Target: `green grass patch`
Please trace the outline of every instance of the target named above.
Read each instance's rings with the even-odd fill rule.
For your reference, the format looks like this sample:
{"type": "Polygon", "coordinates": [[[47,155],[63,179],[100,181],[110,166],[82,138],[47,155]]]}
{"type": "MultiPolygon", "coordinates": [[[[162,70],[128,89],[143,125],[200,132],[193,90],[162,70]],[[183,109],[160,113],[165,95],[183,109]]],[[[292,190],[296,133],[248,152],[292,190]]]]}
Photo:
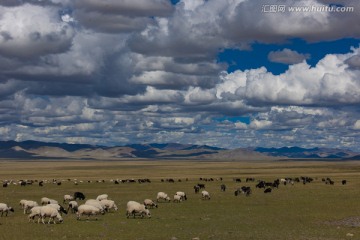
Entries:
{"type": "Polygon", "coordinates": [[[11,185],[6,188],[1,188],[0,201],[15,207],[15,213],[10,213],[8,217],[0,217],[0,239],[140,239],[221,239],[350,239],[348,233],[354,234],[352,239],[360,238],[360,228],[349,225],[346,220],[360,216],[358,201],[360,194],[358,188],[360,181],[359,166],[357,162],[334,163],[314,162],[197,162],[190,161],[107,162],[64,161],[60,162],[1,162],[2,180],[9,179],[17,180],[22,179],[43,180],[60,179],[64,180],[60,186],[49,183],[40,188],[36,183],[30,186],[11,185]],[[99,216],[97,220],[76,220],[75,214],[64,215],[64,223],[48,225],[29,223],[18,203],[22,199],[34,200],[40,203],[41,197],[48,197],[62,202],[63,194],[72,194],[76,191],[84,192],[88,200],[106,192],[119,207],[118,211],[99,216]],[[179,203],[159,203],[159,209],[151,209],[152,219],[125,218],[126,201],[133,200],[141,202],[146,198],[155,199],[158,191],[165,191],[172,198],[176,191],[185,191],[189,200],[179,203]],[[246,177],[253,177],[271,182],[277,178],[308,176],[315,178],[313,183],[281,186],[269,194],[264,194],[262,189],[255,189],[256,182],[244,183],[246,177]],[[148,178],[153,182],[141,184],[137,183],[113,184],[109,179],[125,179],[127,178],[148,178]],[[198,183],[204,183],[211,196],[210,200],[202,200],[200,195],[194,193],[193,186],[198,183]],[[252,188],[251,196],[234,196],[235,189],[244,185],[252,188]],[[324,177],[330,177],[336,182],[331,187],[320,180],[324,177]],[[199,177],[216,179],[210,182],[199,181],[199,177]],[[175,183],[161,182],[167,178],[175,178],[175,183]],[[225,184],[227,188],[226,192],[220,192],[220,184],[225,184]],[[342,179],[348,179],[348,185],[339,184],[342,179]],[[243,182],[237,183],[232,180],[239,176],[243,182]],[[75,186],[74,179],[83,182],[75,186]],[[222,177],[223,181],[215,180],[222,177]],[[97,180],[106,180],[98,183],[97,180]]]}

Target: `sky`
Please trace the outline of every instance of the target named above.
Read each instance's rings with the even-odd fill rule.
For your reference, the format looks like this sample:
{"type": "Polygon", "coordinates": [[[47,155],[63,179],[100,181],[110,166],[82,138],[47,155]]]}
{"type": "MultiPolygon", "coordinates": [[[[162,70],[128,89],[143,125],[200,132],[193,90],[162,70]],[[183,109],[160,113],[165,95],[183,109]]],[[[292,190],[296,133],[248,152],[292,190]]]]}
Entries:
{"type": "Polygon", "coordinates": [[[0,0],[0,140],[32,140],[52,142],[81,143],[110,146],[137,143],[176,143],[208,145],[226,148],[299,146],[307,148],[318,147],[341,148],[360,151],[360,6],[359,0],[131,0],[0,0]]]}

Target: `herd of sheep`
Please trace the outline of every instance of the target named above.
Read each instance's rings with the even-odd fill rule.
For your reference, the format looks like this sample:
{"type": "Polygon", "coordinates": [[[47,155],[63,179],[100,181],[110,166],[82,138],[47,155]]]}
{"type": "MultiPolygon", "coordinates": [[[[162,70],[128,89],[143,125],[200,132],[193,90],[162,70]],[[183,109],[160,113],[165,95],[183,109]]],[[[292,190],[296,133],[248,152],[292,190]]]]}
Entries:
{"type": "MultiPolygon", "coordinates": [[[[34,222],[37,217],[37,223],[46,223],[46,218],[48,224],[52,223],[54,224],[63,222],[62,213],[66,214],[70,211],[75,214],[78,220],[80,220],[82,216],[87,216],[87,220],[93,215],[97,220],[97,215],[102,215],[112,210],[117,211],[118,208],[114,200],[109,199],[109,194],[102,194],[97,196],[96,199],[89,199],[84,202],[84,204],[79,205],[76,199],[85,200],[85,195],[80,192],[76,192],[72,195],[66,194],[63,199],[63,204],[67,204],[67,210],[56,200],[45,197],[40,199],[40,205],[37,201],[21,199],[19,203],[24,214],[28,214],[28,218],[29,222],[34,222]]],[[[157,203],[162,201],[171,202],[170,197],[164,192],[158,192],[157,195],[156,201],[149,199],[145,199],[143,203],[141,203],[134,201],[128,201],[126,205],[126,215],[128,219],[131,215],[135,218],[137,216],[151,218],[151,214],[149,209],[158,207],[157,203]]],[[[0,203],[0,207],[1,217],[5,212],[5,216],[7,216],[9,212],[14,212],[14,208],[4,203],[0,203]]],[[[177,191],[173,198],[173,202],[180,202],[187,199],[185,192],[177,191]]],[[[203,191],[201,196],[205,199],[210,199],[210,195],[207,191],[203,191]]]]}
{"type": "MultiPolygon", "coordinates": [[[[35,222],[37,217],[37,223],[45,223],[46,218],[48,224],[53,223],[59,223],[63,222],[62,213],[66,214],[71,211],[71,213],[76,214],[76,218],[80,221],[82,216],[86,216],[88,220],[92,215],[96,220],[98,215],[101,215],[112,210],[117,211],[118,208],[114,200],[110,199],[108,194],[103,194],[99,195],[94,199],[87,199],[85,202],[85,195],[80,192],[76,192],[73,194],[64,194],[62,203],[67,205],[66,209],[56,200],[45,197],[40,199],[40,205],[37,201],[21,199],[20,201],[20,205],[25,215],[28,214],[28,218],[29,222],[35,222]],[[79,204],[76,200],[83,200],[84,204],[79,204]]],[[[126,218],[139,216],[143,218],[146,217],[150,218],[151,216],[150,209],[157,208],[159,202],[170,202],[171,200],[170,196],[164,192],[158,192],[156,196],[156,200],[146,199],[141,203],[134,201],[128,201],[126,205],[126,218]]],[[[256,188],[265,188],[264,193],[272,192],[271,189],[278,188],[281,183],[285,185],[290,184],[292,185],[296,182],[301,182],[304,184],[312,182],[314,179],[307,177],[302,177],[293,179],[289,178],[281,179],[277,179],[272,182],[267,182],[259,180],[257,181],[256,188]]],[[[210,200],[210,196],[209,192],[205,190],[205,184],[200,184],[200,183],[194,186],[195,193],[201,193],[201,199],[206,200],[210,200]]],[[[14,212],[14,208],[5,203],[0,203],[0,208],[1,216],[8,216],[9,212],[14,212]]],[[[187,200],[186,192],[178,191],[172,196],[173,202],[181,202],[187,200]]],[[[252,192],[250,187],[244,186],[237,189],[234,193],[235,196],[242,194],[249,196],[252,192]]],[[[334,181],[328,178],[321,180],[327,184],[334,184],[334,181]]],[[[225,184],[221,184],[220,188],[221,192],[226,190],[225,184]]],[[[234,182],[241,182],[241,179],[235,177],[234,182]]],[[[251,178],[252,179],[246,179],[246,182],[253,182],[256,180],[251,178]]],[[[342,185],[346,185],[346,180],[342,180],[342,185]]]]}
{"type": "Polygon", "coordinates": [[[59,222],[63,222],[62,213],[68,214],[67,213],[70,209],[72,212],[77,214],[77,218],[80,219],[81,215],[96,215],[104,212],[105,208],[108,209],[113,208],[116,210],[118,209],[113,200],[106,200],[107,194],[103,200],[91,199],[85,202],[85,204],[79,206],[77,202],[73,200],[73,196],[69,195],[64,195],[64,199],[63,203],[69,204],[67,210],[61,205],[56,200],[45,197],[40,199],[41,206],[36,201],[30,200],[26,200],[24,199],[20,200],[20,206],[23,208],[24,214],[29,214],[28,217],[29,221],[33,221],[34,223],[36,217],[38,217],[38,222],[42,221],[44,224],[46,218],[49,218],[48,223],[56,223],[55,218],[59,222]]]}

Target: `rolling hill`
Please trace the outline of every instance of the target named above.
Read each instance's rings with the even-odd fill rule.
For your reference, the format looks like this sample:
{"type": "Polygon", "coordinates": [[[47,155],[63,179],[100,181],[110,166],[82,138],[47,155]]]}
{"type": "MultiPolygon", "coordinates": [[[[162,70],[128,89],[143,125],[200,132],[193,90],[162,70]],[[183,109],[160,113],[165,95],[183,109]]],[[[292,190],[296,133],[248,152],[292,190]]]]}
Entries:
{"type": "Polygon", "coordinates": [[[199,145],[172,143],[133,144],[122,146],[113,146],[113,147],[84,144],[53,143],[34,141],[25,141],[21,142],[11,141],[0,141],[0,159],[67,159],[98,160],[145,159],[187,159],[210,160],[229,160],[233,161],[238,160],[257,160],[280,159],[295,159],[348,160],[360,160],[360,154],[352,151],[340,149],[318,148],[309,148],[309,149],[297,147],[269,148],[248,148],[226,149],[204,145],[199,145]]]}

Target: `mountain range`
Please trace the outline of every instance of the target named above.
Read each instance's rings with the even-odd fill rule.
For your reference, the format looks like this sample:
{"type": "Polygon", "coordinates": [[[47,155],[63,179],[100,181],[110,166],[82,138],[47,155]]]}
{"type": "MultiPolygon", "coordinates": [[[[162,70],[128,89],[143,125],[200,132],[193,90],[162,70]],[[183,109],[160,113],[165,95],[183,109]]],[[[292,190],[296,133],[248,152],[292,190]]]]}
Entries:
{"type": "Polygon", "coordinates": [[[307,160],[311,159],[326,160],[360,160],[360,153],[342,149],[322,148],[304,148],[298,147],[266,148],[260,147],[250,148],[227,149],[203,145],[184,144],[174,143],[131,144],[123,146],[112,146],[114,147],[84,144],[78,144],[58,143],[34,141],[24,141],[20,142],[14,141],[0,141],[0,159],[70,159],[93,160],[141,159],[188,159],[211,160],[260,160],[291,159],[307,160]]]}

